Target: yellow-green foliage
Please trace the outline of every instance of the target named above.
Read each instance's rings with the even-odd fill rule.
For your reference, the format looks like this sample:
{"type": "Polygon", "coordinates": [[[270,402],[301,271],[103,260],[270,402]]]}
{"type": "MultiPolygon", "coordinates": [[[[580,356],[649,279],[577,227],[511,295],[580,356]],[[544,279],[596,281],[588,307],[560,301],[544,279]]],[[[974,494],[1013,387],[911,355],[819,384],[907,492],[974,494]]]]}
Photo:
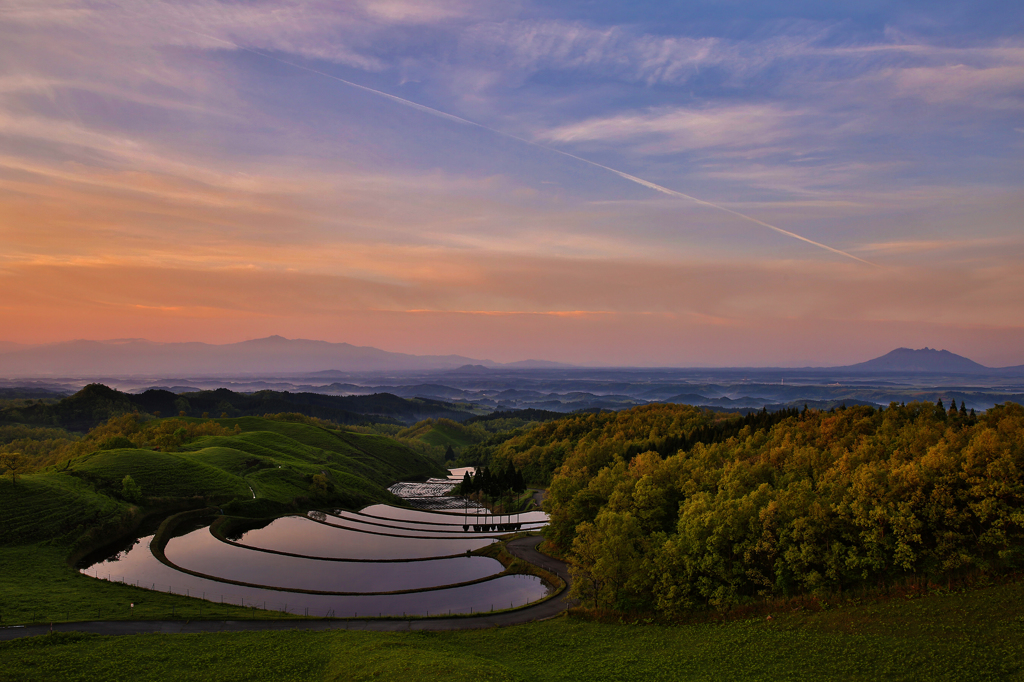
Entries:
{"type": "Polygon", "coordinates": [[[51,454],[59,453],[71,447],[81,437],[59,428],[38,427],[16,424],[14,425],[0,425],[0,454],[7,453],[20,453],[30,461],[33,469],[42,465],[51,464],[58,460],[50,461],[51,454]]]}
{"type": "Polygon", "coordinates": [[[113,417],[106,422],[92,429],[83,437],[56,428],[37,428],[18,425],[0,427],[0,452],[22,452],[29,460],[31,469],[39,470],[48,466],[59,465],[100,449],[121,448],[130,445],[139,448],[150,448],[172,451],[202,436],[225,435],[229,432],[218,423],[208,420],[165,419],[145,421],[138,413],[128,413],[113,417]]]}
{"type": "Polygon", "coordinates": [[[556,469],[571,456],[573,468],[586,467],[593,471],[607,463],[615,455],[627,458],[636,453],[651,450],[662,451],[699,427],[730,419],[722,415],[714,415],[695,407],[680,405],[649,405],[619,412],[578,415],[541,424],[504,442],[496,448],[492,456],[492,466],[503,470],[509,460],[522,471],[529,482],[547,483],[556,469]]]}
{"type": "MultiPolygon", "coordinates": [[[[625,460],[618,453],[631,430],[603,430],[600,436],[578,439],[554,478],[547,503],[553,517],[549,535],[563,548],[572,548],[578,596],[605,606],[654,608],[671,614],[700,603],[726,607],[749,600],[805,592],[831,593],[903,579],[937,580],[972,572],[1015,570],[1024,564],[1024,408],[1014,404],[996,407],[978,420],[951,415],[933,405],[918,403],[879,411],[864,407],[791,417],[769,429],[745,429],[725,442],[697,445],[666,458],[650,451],[625,460]]],[[[636,431],[647,427],[648,415],[640,411],[636,431]]]]}

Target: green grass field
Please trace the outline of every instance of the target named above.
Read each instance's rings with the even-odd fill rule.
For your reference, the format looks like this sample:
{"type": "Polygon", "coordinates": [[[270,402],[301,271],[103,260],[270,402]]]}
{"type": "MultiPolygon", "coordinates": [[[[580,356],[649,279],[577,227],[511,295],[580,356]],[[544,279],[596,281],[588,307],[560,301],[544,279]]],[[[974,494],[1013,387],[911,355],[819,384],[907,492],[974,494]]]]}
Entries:
{"type": "Polygon", "coordinates": [[[762,618],[714,624],[671,626],[593,623],[569,618],[503,629],[434,633],[301,632],[293,631],[191,635],[140,635],[120,637],[56,635],[0,644],[0,679],[5,680],[299,680],[435,680],[480,682],[486,680],[826,680],[1012,680],[1024,678],[1024,584],[1011,584],[955,594],[856,606],[814,613],[776,614],[771,622],[762,618]]]}

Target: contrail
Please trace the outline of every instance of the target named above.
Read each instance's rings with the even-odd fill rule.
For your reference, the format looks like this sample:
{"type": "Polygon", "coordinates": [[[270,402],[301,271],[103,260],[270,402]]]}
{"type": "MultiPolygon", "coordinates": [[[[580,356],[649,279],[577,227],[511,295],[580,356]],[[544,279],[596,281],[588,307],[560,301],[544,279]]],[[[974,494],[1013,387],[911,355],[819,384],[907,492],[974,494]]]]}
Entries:
{"type": "Polygon", "coordinates": [[[561,155],[609,172],[627,180],[661,193],[686,200],[721,211],[830,252],[873,267],[880,267],[876,264],[844,251],[813,240],[716,203],[700,199],[582,157],[505,132],[484,125],[398,96],[347,80],[323,71],[238,44],[232,41],[179,26],[182,30],[229,45],[235,48],[337,81],[344,84],[384,98],[430,115],[461,124],[475,127],[518,142],[561,155]]]}

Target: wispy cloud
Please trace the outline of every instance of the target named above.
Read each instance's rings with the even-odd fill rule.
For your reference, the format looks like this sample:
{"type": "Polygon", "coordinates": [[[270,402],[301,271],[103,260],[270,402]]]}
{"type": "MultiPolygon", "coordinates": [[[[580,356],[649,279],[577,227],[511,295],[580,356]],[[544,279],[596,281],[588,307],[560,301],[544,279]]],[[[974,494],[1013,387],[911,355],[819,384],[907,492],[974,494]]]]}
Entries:
{"type": "Polygon", "coordinates": [[[474,25],[460,39],[464,50],[486,55],[495,62],[506,64],[509,69],[531,72],[544,69],[599,71],[606,76],[611,75],[652,84],[660,82],[684,82],[694,76],[702,66],[721,62],[723,58],[718,48],[722,41],[713,37],[662,36],[644,35],[623,27],[596,28],[577,22],[546,21],[536,22],[507,21],[499,23],[482,23],[474,25]]]}
{"type": "Polygon", "coordinates": [[[739,104],[695,109],[658,107],[639,112],[622,113],[571,123],[540,132],[539,137],[546,141],[566,143],[595,141],[634,142],[642,152],[652,154],[669,154],[683,151],[713,147],[735,147],[770,146],[780,140],[793,136],[799,125],[799,119],[807,117],[802,112],[786,110],[776,105],[739,104]]]}

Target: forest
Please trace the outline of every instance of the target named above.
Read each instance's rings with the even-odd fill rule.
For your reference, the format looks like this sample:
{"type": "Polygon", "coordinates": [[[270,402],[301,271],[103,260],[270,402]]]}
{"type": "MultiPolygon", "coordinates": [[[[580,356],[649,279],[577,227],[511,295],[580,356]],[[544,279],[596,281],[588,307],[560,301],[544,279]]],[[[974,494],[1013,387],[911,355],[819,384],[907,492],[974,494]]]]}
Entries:
{"type": "Polygon", "coordinates": [[[942,402],[768,414],[732,418],[684,406],[646,406],[609,415],[588,415],[543,425],[507,441],[494,455],[495,461],[510,460],[534,479],[551,476],[547,507],[553,519],[547,535],[573,562],[574,592],[587,604],[604,609],[657,612],[670,617],[694,608],[725,609],[758,601],[809,594],[836,595],[900,583],[941,584],[970,575],[1007,574],[1024,566],[1024,407],[1008,402],[978,416],[942,402]]]}

